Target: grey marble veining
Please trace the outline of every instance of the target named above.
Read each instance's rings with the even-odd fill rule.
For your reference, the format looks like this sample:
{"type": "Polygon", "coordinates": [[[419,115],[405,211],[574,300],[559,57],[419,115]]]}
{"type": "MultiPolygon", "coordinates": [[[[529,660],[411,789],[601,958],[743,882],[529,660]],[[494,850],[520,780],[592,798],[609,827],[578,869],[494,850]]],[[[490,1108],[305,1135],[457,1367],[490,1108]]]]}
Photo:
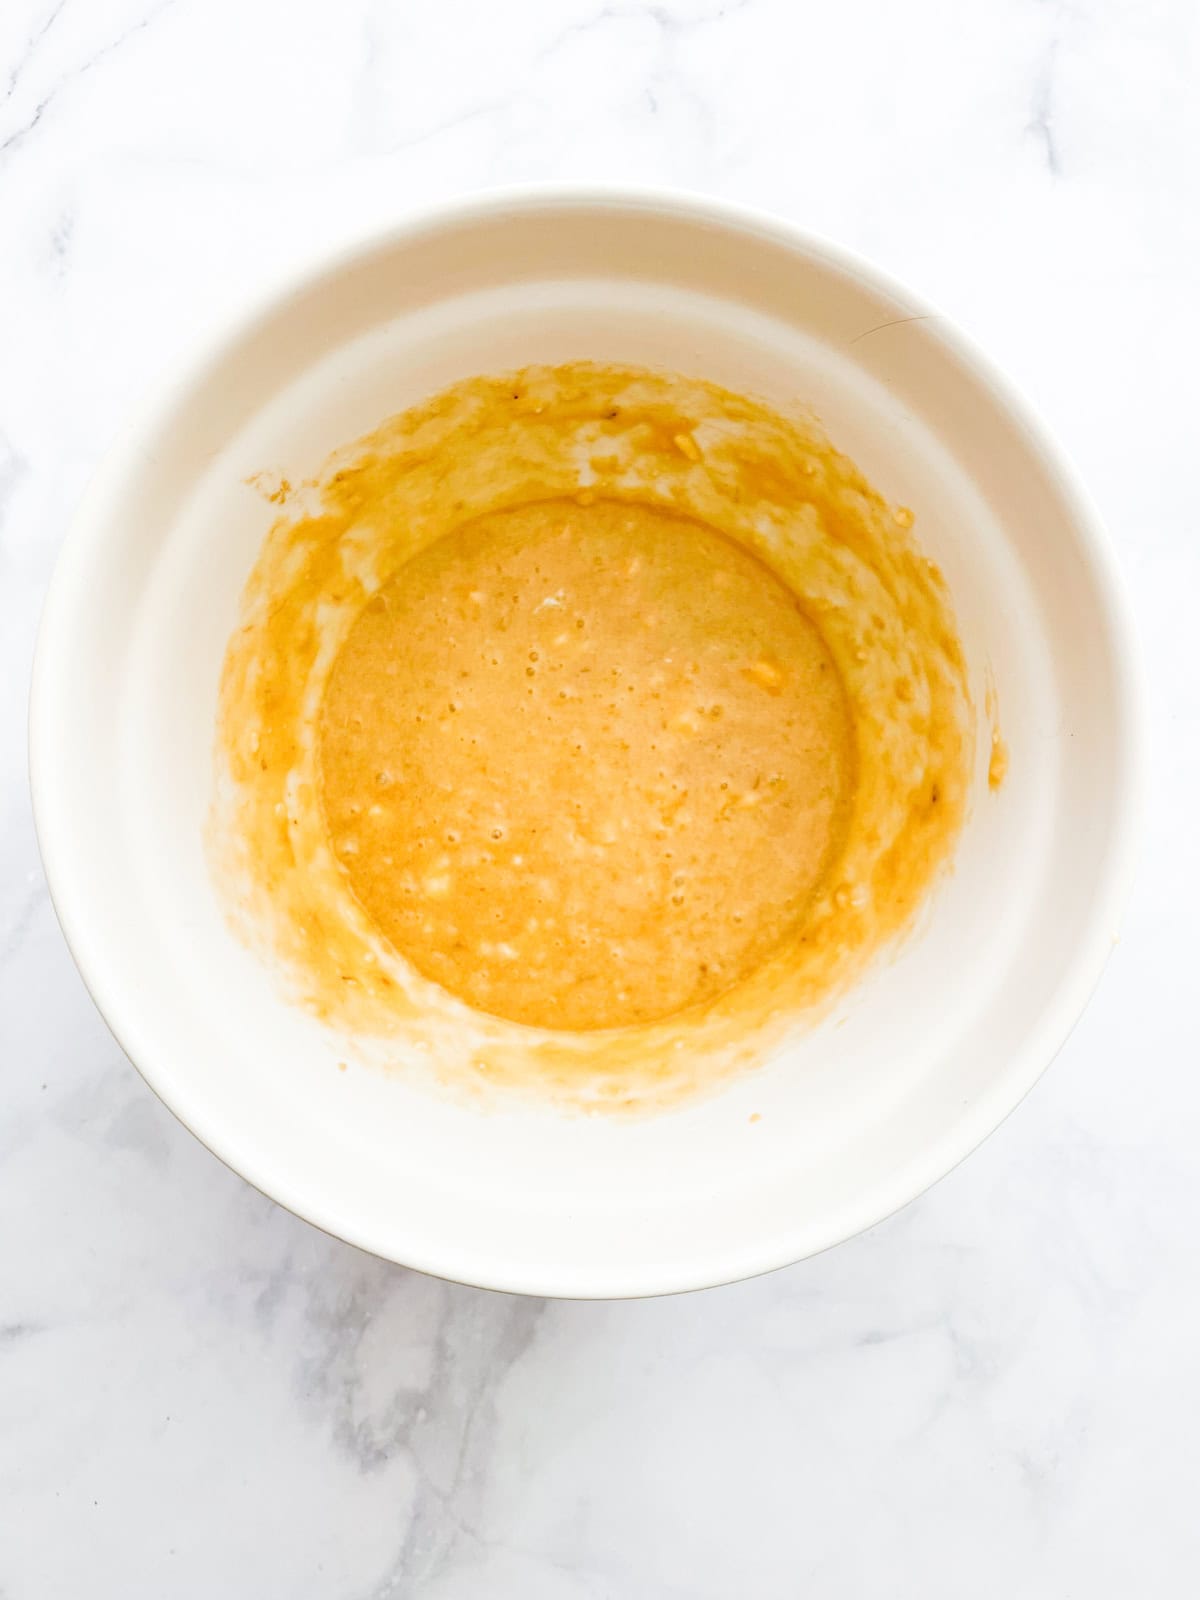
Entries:
{"type": "Polygon", "coordinates": [[[1195,487],[1200,21],[1191,0],[972,0],[818,6],[793,0],[512,0],[159,0],[6,0],[0,32],[0,1595],[363,1600],[656,1600],[1077,1597],[1186,1596],[1200,1587],[1194,1440],[1198,1431],[1200,1040],[1193,995],[1200,786],[1200,685],[1195,644],[1200,538],[1195,487]],[[549,177],[680,183],[770,207],[871,254],[960,319],[1032,395],[1074,455],[1110,523],[1142,625],[1152,691],[1153,777],[1145,863],[1123,938],[1091,1007],[1049,1076],[981,1151],[926,1197],[868,1236],[774,1277],[699,1295],[632,1304],[543,1303],[460,1289],[380,1263],[297,1222],[221,1167],[160,1107],[107,1034],[70,963],[42,882],[27,799],[24,750],[28,671],[40,602],[73,507],[121,416],[199,329],[303,252],[399,208],[497,182],[549,177]]]}

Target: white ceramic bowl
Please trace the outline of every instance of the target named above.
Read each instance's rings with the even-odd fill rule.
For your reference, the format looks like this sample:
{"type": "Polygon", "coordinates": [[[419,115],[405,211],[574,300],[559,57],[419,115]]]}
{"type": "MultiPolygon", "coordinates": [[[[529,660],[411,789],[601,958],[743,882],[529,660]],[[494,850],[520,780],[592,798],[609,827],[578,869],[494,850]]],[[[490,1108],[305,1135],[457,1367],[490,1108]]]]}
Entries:
{"type": "Polygon", "coordinates": [[[771,1269],[831,1245],[886,1216],[956,1165],[1016,1105],[1064,1041],[1113,943],[1130,876],[1141,767],[1140,683],[1125,605],[1104,534],[1070,470],[1024,403],[952,326],[867,265],[782,223],[691,197],[588,191],[536,191],[479,198],[395,227],[306,274],[204,350],[114,453],[91,490],[58,564],[39,639],[31,715],[31,758],[38,832],[55,904],[77,963],[109,1025],[154,1090],[207,1146],[262,1190],[322,1228],[393,1260],[478,1285],[564,1296],[631,1296],[710,1285],[771,1269]],[[298,479],[386,416],[463,376],[581,356],[691,372],[776,401],[808,401],[840,445],[889,498],[916,509],[919,535],[952,587],[980,706],[992,674],[1012,766],[999,794],[988,793],[984,726],[973,804],[952,874],[936,891],[915,933],[785,1055],[711,1099],[643,1121],[573,1118],[527,1105],[483,1112],[376,1070],[332,1071],[345,1049],[287,1003],[276,975],[229,935],[203,851],[219,668],[243,584],[272,514],[243,481],[264,468],[298,479]]]}

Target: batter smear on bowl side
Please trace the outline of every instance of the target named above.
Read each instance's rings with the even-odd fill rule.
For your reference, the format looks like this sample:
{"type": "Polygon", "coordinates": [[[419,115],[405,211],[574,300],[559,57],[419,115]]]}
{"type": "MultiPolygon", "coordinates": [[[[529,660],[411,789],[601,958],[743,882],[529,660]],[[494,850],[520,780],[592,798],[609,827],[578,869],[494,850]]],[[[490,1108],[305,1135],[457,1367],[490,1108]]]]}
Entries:
{"type": "Polygon", "coordinates": [[[965,666],[944,581],[917,547],[908,510],[890,508],[812,425],[694,379],[583,363],[466,382],[405,413],[341,454],[274,525],[250,579],[222,678],[212,856],[245,935],[284,961],[298,999],[340,1032],[384,1041],[389,1060],[435,1059],[447,1080],[518,1085],[580,1105],[664,1105],[760,1060],[904,928],[951,851],[963,817],[975,736],[965,666]]]}

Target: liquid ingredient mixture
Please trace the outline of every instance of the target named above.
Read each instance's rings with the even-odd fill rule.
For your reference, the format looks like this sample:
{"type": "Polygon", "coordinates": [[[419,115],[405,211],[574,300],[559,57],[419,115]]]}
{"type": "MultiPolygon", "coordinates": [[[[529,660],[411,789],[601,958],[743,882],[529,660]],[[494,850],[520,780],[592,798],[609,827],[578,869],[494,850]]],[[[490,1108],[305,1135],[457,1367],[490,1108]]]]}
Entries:
{"type": "Polygon", "coordinates": [[[821,1017],[911,921],[951,858],[966,809],[975,758],[975,710],[947,585],[915,535],[913,511],[887,502],[809,418],[680,374],[581,361],[466,379],[398,413],[330,457],[314,478],[273,467],[257,484],[276,510],[246,586],[222,670],[209,850],[216,881],[237,933],[282,975],[290,999],[332,1035],[333,1052],[477,1099],[528,1093],[559,1107],[630,1115],[676,1104],[773,1059],[798,1029],[821,1017]]]}
{"type": "Polygon", "coordinates": [[[729,988],[754,969],[800,920],[840,848],[854,765],[846,695],[829,651],[792,592],[755,556],[699,522],[644,505],[555,499],[480,518],[439,539],[399,569],[359,616],[340,651],[326,690],[319,731],[323,800],[332,845],[360,904],[393,946],[421,972],[481,1011],[544,1027],[591,1030],[659,1019],[729,988]]]}

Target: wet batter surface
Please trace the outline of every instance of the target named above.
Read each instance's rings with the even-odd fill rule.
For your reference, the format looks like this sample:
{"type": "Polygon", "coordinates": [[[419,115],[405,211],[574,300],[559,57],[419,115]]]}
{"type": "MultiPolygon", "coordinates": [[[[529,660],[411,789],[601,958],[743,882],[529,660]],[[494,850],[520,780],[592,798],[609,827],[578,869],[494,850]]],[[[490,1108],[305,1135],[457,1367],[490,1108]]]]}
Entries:
{"type": "Polygon", "coordinates": [[[277,971],[288,997],[330,1033],[331,1060],[375,1065],[482,1103],[528,1093],[559,1108],[627,1114],[666,1108],[764,1062],[833,1003],[907,927],[954,851],[972,782],[976,713],[943,575],[917,542],[912,511],[888,503],[809,418],[680,374],[579,362],[467,379],[402,411],[334,455],[311,480],[276,468],[257,485],[275,508],[229,643],[221,680],[209,849],[215,880],[237,933],[277,971]]]}
{"type": "Polygon", "coordinates": [[[728,989],[752,971],[801,919],[839,851],[852,781],[852,739],[846,695],[830,652],[793,593],[755,556],[704,524],[645,505],[555,499],[485,516],[445,536],[403,565],[359,616],[341,649],[326,689],[319,728],[322,797],[332,845],[359,903],[396,950],[424,974],[483,1012],[543,1027],[593,1030],[662,1018],[728,989]]]}

